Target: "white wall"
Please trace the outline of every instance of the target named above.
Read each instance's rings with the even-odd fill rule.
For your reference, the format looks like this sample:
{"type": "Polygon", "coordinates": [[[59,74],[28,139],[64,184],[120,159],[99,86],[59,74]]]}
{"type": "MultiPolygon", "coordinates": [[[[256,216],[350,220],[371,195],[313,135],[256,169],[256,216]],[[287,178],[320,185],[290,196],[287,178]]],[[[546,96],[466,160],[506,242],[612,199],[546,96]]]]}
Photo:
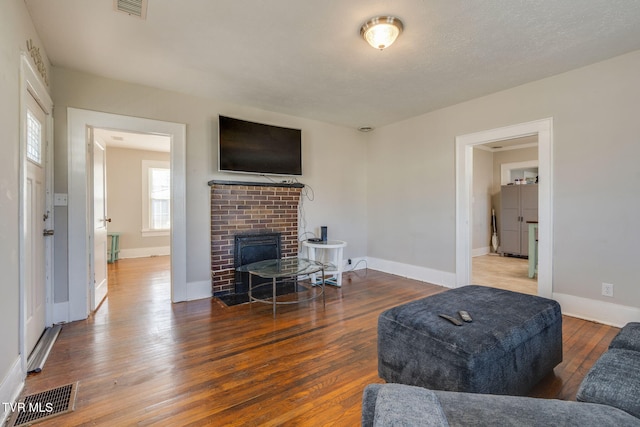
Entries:
{"type": "MultiPolygon", "coordinates": [[[[71,107],[187,124],[187,175],[186,179],[187,221],[187,282],[210,281],[210,205],[208,180],[217,179],[252,181],[266,181],[254,175],[226,174],[217,172],[217,115],[223,114],[248,120],[302,129],[304,175],[299,181],[310,186],[308,193],[314,195],[314,201],[304,200],[306,230],[315,231],[322,225],[328,225],[330,237],[347,241],[345,258],[363,257],[366,253],[366,183],[364,157],[366,152],[365,135],[355,130],[314,121],[225,103],[102,78],[71,70],[53,68],[54,101],[56,105],[55,126],[56,150],[55,192],[67,192],[67,125],[66,108],[71,107]]],[[[56,275],[55,302],[68,301],[67,278],[61,273],[56,275]]],[[[56,247],[56,269],[66,274],[66,241],[61,240],[61,245],[56,247]]],[[[56,221],[66,221],[66,210],[56,210],[56,221]]]]}
{"type": "MultiPolygon", "coordinates": [[[[640,157],[640,121],[636,110],[639,97],[640,50],[632,53],[563,74],[497,93],[377,129],[370,137],[367,167],[369,183],[368,197],[369,233],[368,255],[432,269],[449,274],[455,271],[455,136],[550,117],[554,120],[553,164],[554,186],[553,190],[554,251],[553,292],[561,297],[566,295],[609,304],[598,314],[599,318],[613,317],[621,306],[631,307],[628,313],[640,313],[640,289],[635,265],[640,257],[638,212],[640,208],[639,190],[640,172],[637,162],[640,157]],[[601,297],[601,284],[604,280],[615,285],[615,298],[601,297]]],[[[591,313],[578,313],[588,317],[591,313]]]]}
{"type": "Polygon", "coordinates": [[[489,151],[477,148],[473,149],[473,170],[472,193],[473,191],[472,214],[473,221],[472,228],[472,248],[474,256],[486,254],[490,252],[491,238],[491,220],[492,198],[493,176],[493,164],[494,154],[489,151]]]}
{"type": "MultiPolygon", "coordinates": [[[[20,384],[23,378],[19,364],[19,306],[19,250],[18,243],[20,226],[18,216],[20,197],[19,193],[20,95],[20,70],[21,52],[27,52],[27,40],[32,39],[35,46],[39,48],[42,59],[48,64],[47,57],[22,0],[4,0],[2,4],[0,16],[0,129],[2,129],[0,164],[0,227],[0,269],[2,276],[0,283],[0,378],[0,402],[9,402],[19,390],[20,384]]],[[[4,407],[0,405],[0,424],[7,414],[4,407]]]]}
{"type": "Polygon", "coordinates": [[[143,203],[142,188],[142,164],[143,160],[170,162],[170,154],[165,152],[151,151],[114,147],[108,147],[106,152],[107,166],[107,205],[108,215],[112,220],[108,225],[108,232],[120,232],[120,258],[149,256],[154,255],[164,255],[170,246],[170,236],[143,236],[141,231],[143,227],[142,220],[142,207],[143,203]]]}

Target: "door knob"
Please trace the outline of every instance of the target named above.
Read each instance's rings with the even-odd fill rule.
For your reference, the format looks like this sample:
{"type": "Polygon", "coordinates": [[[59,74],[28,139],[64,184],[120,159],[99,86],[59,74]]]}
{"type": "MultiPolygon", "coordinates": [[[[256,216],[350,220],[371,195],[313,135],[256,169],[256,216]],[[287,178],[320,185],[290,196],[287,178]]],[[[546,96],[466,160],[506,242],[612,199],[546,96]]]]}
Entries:
{"type": "Polygon", "coordinates": [[[110,218],[105,218],[105,222],[109,222],[109,223],[113,220],[110,218]]]}
{"type": "Polygon", "coordinates": [[[43,236],[53,236],[54,234],[54,230],[52,229],[46,229],[44,230],[43,231],[43,236]]]}

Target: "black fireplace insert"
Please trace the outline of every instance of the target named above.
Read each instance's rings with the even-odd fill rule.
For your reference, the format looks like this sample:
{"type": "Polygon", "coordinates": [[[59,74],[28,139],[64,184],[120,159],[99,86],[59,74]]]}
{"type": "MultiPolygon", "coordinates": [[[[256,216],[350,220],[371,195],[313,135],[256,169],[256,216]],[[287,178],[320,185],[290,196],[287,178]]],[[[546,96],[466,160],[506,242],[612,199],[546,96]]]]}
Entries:
{"type": "MultiPolygon", "coordinates": [[[[263,232],[265,233],[245,234],[239,234],[234,236],[234,268],[251,263],[269,259],[277,259],[281,258],[281,233],[273,232],[263,232]]],[[[235,294],[248,293],[248,273],[243,273],[235,271],[235,294]]],[[[270,280],[254,276],[252,279],[253,286],[266,282],[270,280]]]]}

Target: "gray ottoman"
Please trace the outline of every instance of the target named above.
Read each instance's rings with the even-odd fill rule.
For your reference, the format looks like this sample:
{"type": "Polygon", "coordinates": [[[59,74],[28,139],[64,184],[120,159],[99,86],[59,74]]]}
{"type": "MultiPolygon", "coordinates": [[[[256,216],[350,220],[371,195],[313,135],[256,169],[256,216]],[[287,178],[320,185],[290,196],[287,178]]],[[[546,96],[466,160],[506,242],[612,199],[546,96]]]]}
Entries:
{"type": "Polygon", "coordinates": [[[380,314],[378,321],[378,369],[380,377],[390,383],[399,383],[424,387],[429,389],[494,394],[524,395],[562,360],[562,319],[559,303],[550,299],[481,286],[465,286],[392,308],[380,314]],[[458,327],[437,315],[441,313],[457,317],[458,310],[467,310],[474,321],[458,327]]]}

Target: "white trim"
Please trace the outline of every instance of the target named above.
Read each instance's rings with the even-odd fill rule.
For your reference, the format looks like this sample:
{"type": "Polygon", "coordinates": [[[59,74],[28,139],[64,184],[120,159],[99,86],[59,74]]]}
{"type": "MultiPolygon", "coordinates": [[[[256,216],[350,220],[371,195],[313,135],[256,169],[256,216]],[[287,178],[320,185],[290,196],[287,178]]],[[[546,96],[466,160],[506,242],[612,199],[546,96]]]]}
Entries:
{"type": "Polygon", "coordinates": [[[162,246],[160,247],[148,247],[138,248],[120,249],[119,255],[119,259],[138,258],[142,258],[156,256],[164,256],[171,255],[171,246],[162,246]]]}
{"type": "Polygon", "coordinates": [[[53,303],[53,319],[52,323],[55,324],[65,322],[69,322],[69,302],[63,302],[59,303],[53,303]]]}
{"type": "Polygon", "coordinates": [[[211,281],[207,280],[206,281],[190,282],[187,283],[187,296],[186,300],[189,301],[208,298],[212,297],[211,281]]]}
{"type": "Polygon", "coordinates": [[[3,403],[15,403],[17,400],[25,384],[26,370],[21,369],[21,358],[17,357],[5,377],[0,384],[0,425],[4,425],[4,424],[12,412],[5,409],[6,405],[3,403]]]}
{"type": "Polygon", "coordinates": [[[560,303],[563,315],[569,316],[614,326],[621,327],[630,322],[637,322],[640,317],[640,308],[636,307],[626,306],[603,301],[564,294],[554,293],[552,298],[560,303]]]}
{"type": "Polygon", "coordinates": [[[171,244],[172,249],[171,266],[172,302],[185,301],[187,294],[186,269],[186,125],[182,124],[72,108],[67,108],[68,145],[69,149],[68,175],[69,189],[68,222],[69,226],[68,245],[69,303],[69,321],[87,318],[89,311],[89,258],[92,254],[92,246],[89,241],[92,231],[88,218],[88,204],[89,190],[87,186],[88,166],[86,156],[86,128],[94,127],[171,136],[172,202],[172,221],[171,244]]]}
{"type": "Polygon", "coordinates": [[[491,249],[488,245],[487,247],[477,248],[472,250],[472,257],[487,255],[490,253],[490,249],[491,249]]]}
{"type": "Polygon", "coordinates": [[[142,237],[163,237],[170,236],[170,230],[148,230],[143,229],[141,232],[142,237]]]}
{"type": "Polygon", "coordinates": [[[456,279],[456,275],[453,273],[436,270],[424,267],[407,264],[375,258],[369,257],[367,259],[368,268],[375,270],[400,276],[450,288],[455,287],[456,279]]]}
{"type": "Polygon", "coordinates": [[[511,179],[510,172],[514,169],[521,169],[526,168],[539,167],[539,160],[531,160],[529,161],[517,162],[509,163],[505,163],[501,164],[501,185],[506,185],[511,183],[511,179]]]}
{"type": "Polygon", "coordinates": [[[553,219],[552,212],[553,190],[552,173],[553,118],[548,118],[539,120],[460,136],[456,137],[456,286],[463,286],[471,283],[471,257],[472,253],[471,242],[471,221],[472,209],[471,196],[473,169],[473,146],[523,136],[538,135],[539,188],[539,205],[538,209],[539,221],[538,295],[551,298],[553,287],[552,283],[553,219]]]}
{"type": "Polygon", "coordinates": [[[494,148],[487,146],[482,145],[474,148],[476,148],[485,151],[492,152],[509,151],[513,150],[517,150],[525,148],[530,148],[535,147],[537,146],[537,142],[532,142],[534,143],[529,143],[516,145],[512,145],[499,148],[494,148]]]}

